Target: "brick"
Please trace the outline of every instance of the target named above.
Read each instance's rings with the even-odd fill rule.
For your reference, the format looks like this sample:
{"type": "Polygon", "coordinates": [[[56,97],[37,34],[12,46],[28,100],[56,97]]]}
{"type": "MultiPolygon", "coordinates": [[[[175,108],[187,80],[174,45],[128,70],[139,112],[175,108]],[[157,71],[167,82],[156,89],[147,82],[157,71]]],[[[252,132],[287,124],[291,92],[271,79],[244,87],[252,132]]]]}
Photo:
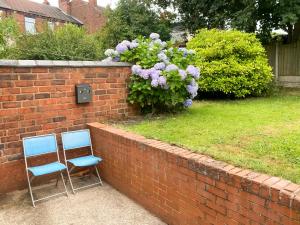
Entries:
{"type": "Polygon", "coordinates": [[[2,105],[3,109],[12,108],[20,108],[21,107],[21,103],[19,102],[3,102],[2,105]]]}
{"type": "Polygon", "coordinates": [[[36,80],[37,79],[37,75],[33,74],[20,74],[19,76],[19,80],[36,80]]]}
{"type": "Polygon", "coordinates": [[[17,95],[16,98],[17,101],[32,100],[33,100],[33,94],[20,94],[22,95],[17,95]]]}
{"type": "Polygon", "coordinates": [[[38,93],[40,94],[35,94],[35,99],[43,99],[50,98],[50,93],[38,93]]]}

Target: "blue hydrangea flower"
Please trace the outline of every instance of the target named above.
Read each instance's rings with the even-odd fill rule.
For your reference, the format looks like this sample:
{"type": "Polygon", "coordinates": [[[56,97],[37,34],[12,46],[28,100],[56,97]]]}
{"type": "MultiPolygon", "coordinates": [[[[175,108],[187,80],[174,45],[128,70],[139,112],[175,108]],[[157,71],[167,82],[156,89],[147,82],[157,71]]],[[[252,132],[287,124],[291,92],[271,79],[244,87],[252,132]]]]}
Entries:
{"type": "Polygon", "coordinates": [[[166,70],[167,72],[176,71],[178,70],[178,67],[176,65],[172,64],[170,66],[169,64],[166,68],[166,70]]]}
{"type": "Polygon", "coordinates": [[[113,58],[113,61],[116,62],[120,62],[120,58],[121,57],[117,56],[113,58]]]}
{"type": "Polygon", "coordinates": [[[153,68],[149,70],[149,72],[151,79],[153,79],[157,80],[161,74],[161,71],[159,70],[157,70],[153,68]]]}
{"type": "Polygon", "coordinates": [[[162,63],[158,63],[154,65],[154,68],[157,70],[164,70],[166,67],[165,63],[161,62],[162,63]]]}
{"type": "Polygon", "coordinates": [[[163,41],[161,44],[162,47],[165,48],[166,48],[168,44],[166,43],[168,42],[163,41]]]}
{"type": "Polygon", "coordinates": [[[151,86],[154,87],[158,87],[159,84],[158,79],[153,79],[151,82],[151,86]]]}
{"type": "Polygon", "coordinates": [[[140,44],[136,42],[132,42],[131,44],[130,42],[129,48],[132,49],[137,48],[139,45],[140,44]]]}
{"type": "Polygon", "coordinates": [[[123,44],[127,46],[128,47],[130,47],[131,43],[130,41],[126,40],[122,41],[121,44],[123,44]]]}
{"type": "Polygon", "coordinates": [[[116,51],[113,49],[107,49],[104,54],[109,57],[111,57],[115,55],[116,51]]]}
{"type": "Polygon", "coordinates": [[[147,69],[143,69],[140,74],[141,77],[146,80],[149,79],[149,70],[147,69]]]}
{"type": "Polygon", "coordinates": [[[188,54],[188,50],[185,48],[179,48],[178,50],[182,52],[183,52],[183,56],[186,57],[188,54]]]}
{"type": "Polygon", "coordinates": [[[160,39],[156,39],[155,41],[154,39],[154,44],[162,45],[162,40],[160,39]]]}
{"type": "Polygon", "coordinates": [[[156,33],[152,33],[151,32],[150,37],[152,40],[156,40],[160,38],[160,35],[156,33]]]}
{"type": "Polygon", "coordinates": [[[167,61],[168,59],[167,55],[164,53],[162,52],[157,55],[160,60],[163,61],[167,61]]]}
{"type": "Polygon", "coordinates": [[[128,49],[127,45],[123,43],[119,43],[116,47],[116,51],[121,54],[122,53],[128,50],[128,49]]]}
{"type": "Polygon", "coordinates": [[[183,103],[186,108],[187,106],[187,108],[192,106],[193,102],[192,99],[187,99],[187,101],[186,99],[184,103],[183,103]]]}
{"type": "Polygon", "coordinates": [[[132,68],[132,73],[138,75],[140,75],[142,71],[142,67],[138,65],[133,65],[132,68]]]}
{"type": "Polygon", "coordinates": [[[167,81],[165,77],[164,76],[160,76],[158,79],[158,81],[159,85],[164,86],[165,86],[167,81]]]}
{"type": "Polygon", "coordinates": [[[195,80],[196,79],[192,79],[189,85],[187,85],[186,89],[193,99],[194,98],[197,96],[198,92],[198,85],[195,80]]]}
{"type": "Polygon", "coordinates": [[[187,73],[191,75],[196,79],[199,79],[200,75],[200,70],[194,66],[190,65],[187,67],[187,73]]]}
{"type": "Polygon", "coordinates": [[[185,70],[180,69],[179,72],[180,75],[182,80],[185,80],[187,76],[187,74],[185,70]]]}

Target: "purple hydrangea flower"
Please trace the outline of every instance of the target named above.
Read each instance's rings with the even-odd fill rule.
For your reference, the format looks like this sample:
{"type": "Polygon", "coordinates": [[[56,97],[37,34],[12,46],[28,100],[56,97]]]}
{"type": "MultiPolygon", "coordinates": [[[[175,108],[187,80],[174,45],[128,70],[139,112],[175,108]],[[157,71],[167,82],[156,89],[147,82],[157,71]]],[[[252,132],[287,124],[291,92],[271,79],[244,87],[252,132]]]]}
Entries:
{"type": "Polygon", "coordinates": [[[157,70],[164,70],[166,67],[165,63],[161,62],[162,63],[158,63],[154,65],[154,68],[157,70]]]}
{"type": "Polygon", "coordinates": [[[132,73],[138,75],[140,75],[142,71],[142,67],[138,65],[133,65],[132,68],[132,73]]]}
{"type": "Polygon", "coordinates": [[[186,108],[187,106],[187,108],[192,106],[193,102],[192,99],[187,99],[187,101],[186,99],[184,103],[183,103],[186,108]]]}
{"type": "Polygon", "coordinates": [[[115,55],[116,53],[117,52],[113,49],[107,49],[104,54],[109,57],[111,57],[115,55]]]}
{"type": "Polygon", "coordinates": [[[187,74],[185,70],[180,69],[179,72],[180,75],[182,80],[185,80],[187,76],[187,74]]]}
{"type": "Polygon", "coordinates": [[[156,40],[160,38],[160,35],[156,33],[152,33],[151,32],[150,37],[152,40],[156,40]]]}
{"type": "Polygon", "coordinates": [[[158,81],[159,85],[164,86],[168,83],[165,82],[167,82],[166,78],[164,76],[160,76],[158,79],[158,81]]]}
{"type": "Polygon", "coordinates": [[[157,70],[153,68],[149,70],[149,72],[151,79],[153,79],[157,80],[160,76],[161,75],[161,71],[159,70],[157,70]]]}
{"type": "Polygon", "coordinates": [[[140,74],[141,77],[146,80],[149,79],[149,70],[147,69],[143,69],[140,74]]]}
{"type": "Polygon", "coordinates": [[[154,44],[162,45],[162,41],[163,40],[158,39],[154,40],[154,44]]]}
{"type": "Polygon", "coordinates": [[[158,87],[159,84],[158,79],[153,79],[151,82],[151,86],[154,87],[158,87]]]}
{"type": "Polygon", "coordinates": [[[158,54],[158,58],[162,61],[167,61],[168,59],[167,55],[164,53],[162,52],[158,54]]]}
{"type": "Polygon", "coordinates": [[[199,79],[200,75],[200,70],[194,66],[190,65],[187,67],[187,73],[191,75],[196,79],[199,79]]]}
{"type": "Polygon", "coordinates": [[[123,44],[127,46],[128,47],[130,47],[131,42],[127,40],[125,40],[120,43],[123,44]]]}
{"type": "Polygon", "coordinates": [[[121,57],[117,56],[113,58],[113,61],[116,62],[120,62],[120,58],[121,57]]]}
{"type": "Polygon", "coordinates": [[[167,42],[163,41],[161,44],[161,45],[163,48],[167,47],[168,43],[167,45],[167,42]]]}
{"type": "Polygon", "coordinates": [[[198,85],[193,78],[191,82],[189,85],[188,84],[186,88],[188,92],[191,96],[193,98],[195,98],[197,96],[198,92],[198,85]]]}
{"type": "Polygon", "coordinates": [[[183,56],[186,57],[188,54],[188,50],[185,48],[179,48],[178,50],[182,52],[183,52],[183,56]]]}
{"type": "Polygon", "coordinates": [[[128,49],[127,45],[123,43],[119,43],[116,47],[116,51],[121,54],[122,53],[128,50],[128,49]]]}
{"type": "Polygon", "coordinates": [[[136,42],[132,42],[131,44],[130,42],[129,48],[132,49],[137,48],[139,45],[140,44],[136,42]]]}
{"type": "Polygon", "coordinates": [[[166,68],[166,70],[167,72],[176,71],[178,70],[178,67],[176,65],[172,64],[170,66],[169,64],[166,68]]]}

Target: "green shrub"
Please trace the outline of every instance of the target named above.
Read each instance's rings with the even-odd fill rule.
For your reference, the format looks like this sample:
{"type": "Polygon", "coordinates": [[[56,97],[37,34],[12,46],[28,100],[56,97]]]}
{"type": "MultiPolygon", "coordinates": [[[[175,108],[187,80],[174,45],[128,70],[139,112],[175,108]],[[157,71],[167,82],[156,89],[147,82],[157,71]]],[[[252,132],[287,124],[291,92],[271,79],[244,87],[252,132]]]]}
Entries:
{"type": "Polygon", "coordinates": [[[20,37],[17,41],[16,46],[11,53],[10,57],[16,59],[39,60],[99,60],[101,57],[101,53],[98,42],[96,40],[92,35],[88,35],[84,29],[80,27],[71,24],[67,24],[63,26],[58,28],[54,31],[45,28],[43,32],[36,34],[25,34],[20,37]]]}
{"type": "Polygon", "coordinates": [[[4,18],[0,19],[0,58],[6,58],[10,48],[15,44],[15,41],[16,39],[19,35],[20,34],[18,25],[16,21],[12,18],[7,17],[9,18],[4,18]]]}
{"type": "Polygon", "coordinates": [[[259,96],[265,93],[271,85],[272,79],[272,71],[265,54],[265,50],[255,35],[234,30],[228,31],[213,29],[211,30],[203,29],[198,31],[193,39],[189,41],[187,45],[189,49],[194,49],[196,52],[196,65],[201,68],[201,77],[198,81],[201,91],[221,93],[239,98],[249,96],[259,96]]]}

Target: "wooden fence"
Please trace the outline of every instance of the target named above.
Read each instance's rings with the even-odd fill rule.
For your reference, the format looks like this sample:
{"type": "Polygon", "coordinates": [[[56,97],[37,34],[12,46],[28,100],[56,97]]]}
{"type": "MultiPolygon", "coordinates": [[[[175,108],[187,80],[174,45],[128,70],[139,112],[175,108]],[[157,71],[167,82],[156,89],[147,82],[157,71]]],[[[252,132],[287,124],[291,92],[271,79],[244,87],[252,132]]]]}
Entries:
{"type": "MultiPolygon", "coordinates": [[[[288,87],[300,87],[300,41],[288,44],[278,44],[278,83],[283,86],[288,87]]],[[[272,44],[272,45],[265,46],[269,60],[271,66],[272,66],[275,75],[276,59],[276,44],[272,44]]]]}

